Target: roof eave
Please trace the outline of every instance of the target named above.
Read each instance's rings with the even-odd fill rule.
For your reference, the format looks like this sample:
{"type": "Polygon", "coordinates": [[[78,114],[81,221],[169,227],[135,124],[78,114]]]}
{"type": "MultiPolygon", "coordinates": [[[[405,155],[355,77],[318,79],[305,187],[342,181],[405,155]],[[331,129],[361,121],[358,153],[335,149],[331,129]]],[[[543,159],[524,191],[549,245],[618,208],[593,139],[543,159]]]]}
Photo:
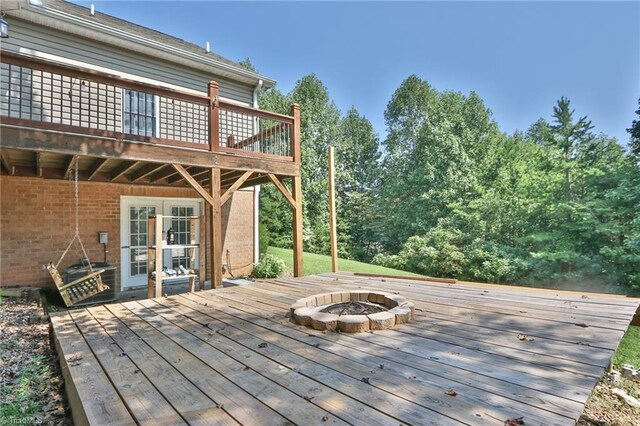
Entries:
{"type": "Polygon", "coordinates": [[[89,30],[93,39],[113,44],[113,40],[102,40],[103,37],[116,38],[126,43],[128,48],[164,60],[175,62],[218,75],[237,81],[255,86],[262,80],[265,88],[273,87],[277,82],[267,77],[240,67],[225,63],[214,58],[209,58],[133,34],[99,23],[44,6],[36,6],[28,3],[27,8],[23,8],[14,14],[18,17],[29,20],[28,13],[34,13],[40,16],[38,23],[47,25],[46,18],[56,20],[64,25],[54,26],[65,31],[82,35],[80,29],[89,30]]]}

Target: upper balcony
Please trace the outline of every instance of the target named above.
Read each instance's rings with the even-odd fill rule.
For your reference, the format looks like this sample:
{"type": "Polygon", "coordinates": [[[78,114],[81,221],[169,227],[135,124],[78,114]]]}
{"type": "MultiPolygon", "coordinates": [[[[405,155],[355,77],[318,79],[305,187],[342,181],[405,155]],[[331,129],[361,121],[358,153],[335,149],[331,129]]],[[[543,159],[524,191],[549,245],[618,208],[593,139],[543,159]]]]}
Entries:
{"type": "MultiPolygon", "coordinates": [[[[61,170],[70,166],[64,157],[80,159],[86,165],[84,172],[89,178],[105,175],[105,180],[143,183],[171,163],[181,164],[197,175],[198,171],[217,167],[229,175],[244,171],[254,171],[253,185],[267,180],[267,175],[298,176],[300,169],[300,137],[299,110],[296,104],[291,107],[291,115],[283,115],[252,108],[220,99],[217,82],[210,83],[206,94],[138,81],[91,70],[29,59],[3,52],[0,77],[0,144],[4,169],[11,174],[18,170],[33,168],[24,155],[29,152],[37,153],[37,163],[42,163],[42,156],[49,156],[49,164],[59,163],[61,170]],[[131,165],[125,174],[121,172],[127,165],[131,165]],[[99,164],[103,165],[97,173],[94,169],[99,164]]],[[[36,172],[42,176],[42,164],[35,164],[36,172]]]]}

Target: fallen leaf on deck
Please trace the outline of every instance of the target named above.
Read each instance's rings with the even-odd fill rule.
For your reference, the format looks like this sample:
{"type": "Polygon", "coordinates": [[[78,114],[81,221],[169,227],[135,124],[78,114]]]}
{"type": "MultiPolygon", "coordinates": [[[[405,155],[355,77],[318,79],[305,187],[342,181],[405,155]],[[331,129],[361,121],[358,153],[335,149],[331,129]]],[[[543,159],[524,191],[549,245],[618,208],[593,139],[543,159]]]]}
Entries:
{"type": "Polygon", "coordinates": [[[534,338],[531,337],[525,334],[518,334],[517,336],[518,340],[525,341],[534,341],[534,338]]]}
{"type": "Polygon", "coordinates": [[[449,396],[456,397],[458,393],[455,390],[451,389],[447,389],[444,393],[449,396]]]}
{"type": "Polygon", "coordinates": [[[506,420],[505,419],[504,426],[518,426],[525,425],[525,423],[522,416],[518,418],[510,418],[506,420]]]}

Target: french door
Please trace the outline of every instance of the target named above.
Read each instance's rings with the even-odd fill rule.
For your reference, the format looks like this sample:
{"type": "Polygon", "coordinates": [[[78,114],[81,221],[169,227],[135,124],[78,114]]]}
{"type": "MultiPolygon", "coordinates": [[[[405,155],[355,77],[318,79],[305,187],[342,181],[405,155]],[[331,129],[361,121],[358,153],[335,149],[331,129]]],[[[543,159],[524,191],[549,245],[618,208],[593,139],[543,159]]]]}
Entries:
{"type": "MultiPolygon", "coordinates": [[[[141,197],[128,197],[122,196],[121,204],[121,289],[124,290],[135,287],[147,286],[148,266],[147,247],[154,244],[149,239],[147,221],[148,217],[160,214],[174,217],[163,220],[163,240],[166,240],[166,232],[170,227],[174,233],[175,244],[188,244],[191,233],[189,221],[186,217],[200,215],[202,211],[201,201],[197,199],[141,197]]],[[[181,265],[186,268],[194,268],[195,265],[191,265],[187,249],[168,249],[163,251],[163,266],[174,269],[181,265]]],[[[196,241],[198,241],[200,229],[195,229],[196,241]]],[[[195,264],[197,265],[199,254],[199,249],[196,253],[195,264]]]]}

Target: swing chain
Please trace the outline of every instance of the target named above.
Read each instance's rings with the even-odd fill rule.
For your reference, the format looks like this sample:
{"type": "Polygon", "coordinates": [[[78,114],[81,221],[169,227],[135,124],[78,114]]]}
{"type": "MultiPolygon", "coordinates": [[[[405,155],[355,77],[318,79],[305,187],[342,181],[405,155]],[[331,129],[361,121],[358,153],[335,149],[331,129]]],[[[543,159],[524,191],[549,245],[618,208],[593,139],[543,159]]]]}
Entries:
{"type": "Polygon", "coordinates": [[[87,260],[90,273],[94,273],[89,257],[81,240],[79,233],[79,203],[78,186],[79,188],[78,168],[79,158],[75,156],[75,165],[74,170],[75,174],[74,179],[74,189],[75,211],[75,234],[71,241],[55,266],[58,267],[76,239],[77,239],[83,252],[84,256],[87,260]]]}

